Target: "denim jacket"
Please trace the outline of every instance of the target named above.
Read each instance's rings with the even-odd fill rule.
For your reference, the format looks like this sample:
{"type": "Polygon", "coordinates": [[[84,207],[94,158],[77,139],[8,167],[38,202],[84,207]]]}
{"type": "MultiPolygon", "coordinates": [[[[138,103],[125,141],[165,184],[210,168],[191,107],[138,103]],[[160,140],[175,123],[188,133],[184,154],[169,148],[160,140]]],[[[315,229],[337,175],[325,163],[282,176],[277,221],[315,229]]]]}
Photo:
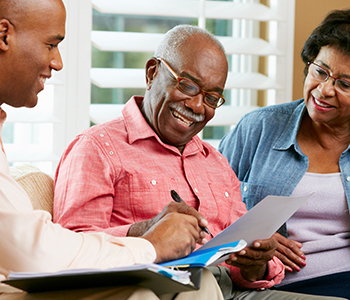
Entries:
{"type": "MultiPolygon", "coordinates": [[[[246,204],[248,210],[268,195],[272,195],[289,196],[306,172],[308,168],[308,157],[303,154],[297,142],[297,135],[303,116],[306,111],[304,100],[301,99],[293,102],[260,108],[245,115],[239,122],[236,127],[223,138],[219,146],[219,150],[228,160],[232,168],[241,182],[241,187],[242,199],[246,204]]],[[[349,208],[350,206],[350,156],[349,147],[342,153],[339,162],[342,180],[349,208]]],[[[278,232],[288,237],[286,225],[283,225],[278,232]]]]}

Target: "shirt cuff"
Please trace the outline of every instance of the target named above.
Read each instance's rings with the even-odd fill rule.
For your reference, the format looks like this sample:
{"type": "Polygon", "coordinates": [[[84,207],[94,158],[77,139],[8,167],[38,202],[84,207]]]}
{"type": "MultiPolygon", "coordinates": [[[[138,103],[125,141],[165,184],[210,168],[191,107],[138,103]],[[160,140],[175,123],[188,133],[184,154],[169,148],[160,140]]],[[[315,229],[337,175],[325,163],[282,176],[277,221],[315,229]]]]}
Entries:
{"type": "Polygon", "coordinates": [[[231,277],[235,285],[243,288],[254,289],[265,289],[270,288],[275,285],[280,283],[284,277],[285,273],[284,272],[284,267],[281,261],[277,257],[273,257],[273,259],[269,261],[267,265],[268,269],[268,274],[265,280],[261,280],[253,282],[248,281],[244,279],[241,275],[239,268],[234,267],[233,270],[231,266],[231,277]]]}
{"type": "Polygon", "coordinates": [[[137,264],[149,264],[154,262],[157,256],[154,246],[147,240],[143,238],[137,237],[125,237],[123,238],[119,238],[120,241],[126,246],[133,257],[134,259],[134,263],[137,264]]]}

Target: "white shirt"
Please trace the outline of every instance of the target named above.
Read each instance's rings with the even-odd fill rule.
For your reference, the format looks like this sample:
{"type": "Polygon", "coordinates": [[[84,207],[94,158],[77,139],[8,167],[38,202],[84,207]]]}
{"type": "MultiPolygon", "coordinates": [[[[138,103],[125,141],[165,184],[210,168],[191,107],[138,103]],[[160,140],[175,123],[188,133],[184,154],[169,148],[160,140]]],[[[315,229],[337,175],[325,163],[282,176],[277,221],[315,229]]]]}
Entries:
{"type": "MultiPolygon", "coordinates": [[[[40,210],[34,210],[29,198],[24,190],[12,179],[5,153],[0,148],[0,235],[2,239],[0,246],[0,281],[12,271],[23,272],[53,272],[64,269],[83,268],[104,268],[131,265],[137,263],[146,264],[154,262],[157,253],[151,243],[142,238],[123,237],[119,238],[102,233],[76,233],[63,228],[59,224],[54,224],[50,213],[40,210]]],[[[0,130],[5,119],[0,107],[0,130]]]]}

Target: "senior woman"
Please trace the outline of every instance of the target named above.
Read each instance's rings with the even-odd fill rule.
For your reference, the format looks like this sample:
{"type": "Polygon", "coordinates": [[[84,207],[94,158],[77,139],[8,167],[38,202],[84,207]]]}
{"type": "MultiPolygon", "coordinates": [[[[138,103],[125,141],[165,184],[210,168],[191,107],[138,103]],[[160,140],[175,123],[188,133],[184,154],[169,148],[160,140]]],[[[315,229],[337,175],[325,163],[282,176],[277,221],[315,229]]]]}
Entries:
{"type": "Polygon", "coordinates": [[[285,263],[287,276],[277,288],[312,294],[341,296],[350,299],[350,217],[349,213],[350,195],[350,17],[350,10],[337,10],[330,13],[312,33],[305,44],[301,55],[305,65],[304,99],[292,102],[258,109],[244,116],[237,125],[220,143],[219,149],[227,158],[241,182],[242,197],[249,210],[267,195],[297,196],[313,193],[308,202],[296,212],[279,231],[275,236],[279,243],[276,255],[285,263]]]}

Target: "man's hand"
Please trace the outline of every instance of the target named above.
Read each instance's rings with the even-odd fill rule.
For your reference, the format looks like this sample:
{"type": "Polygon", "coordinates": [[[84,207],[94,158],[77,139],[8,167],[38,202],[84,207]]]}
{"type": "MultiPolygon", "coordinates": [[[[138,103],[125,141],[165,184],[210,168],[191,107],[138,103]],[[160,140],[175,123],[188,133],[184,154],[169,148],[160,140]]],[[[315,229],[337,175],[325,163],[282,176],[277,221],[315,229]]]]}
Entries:
{"type": "Polygon", "coordinates": [[[300,250],[302,246],[302,244],[293,240],[288,239],[284,237],[278,233],[275,233],[273,237],[277,240],[278,244],[277,250],[275,254],[282,262],[285,266],[285,269],[290,272],[297,271],[298,273],[301,269],[299,268],[306,266],[305,257],[304,253],[300,250]]]}
{"type": "Polygon", "coordinates": [[[272,259],[274,255],[278,245],[277,241],[273,238],[268,239],[255,241],[252,247],[247,247],[236,253],[231,254],[226,262],[227,264],[235,266],[239,268],[242,276],[245,279],[252,282],[259,280],[263,280],[266,272],[267,272],[267,262],[272,259]]]}
{"type": "MultiPolygon", "coordinates": [[[[153,218],[149,220],[144,221],[131,225],[127,234],[127,236],[133,236],[138,237],[143,235],[154,225],[167,215],[176,212],[180,214],[185,215],[193,216],[197,221],[198,226],[206,227],[208,225],[208,221],[194,208],[184,203],[179,203],[172,201],[163,209],[163,211],[153,218]]],[[[201,231],[198,239],[196,242],[200,244],[203,244],[207,242],[206,235],[205,231],[201,231]]]]}
{"type": "Polygon", "coordinates": [[[189,255],[196,247],[196,241],[200,239],[200,234],[201,230],[198,224],[198,220],[193,216],[175,212],[168,213],[163,217],[146,232],[142,237],[151,242],[156,250],[157,256],[155,263],[158,263],[175,259],[189,255]]]}

